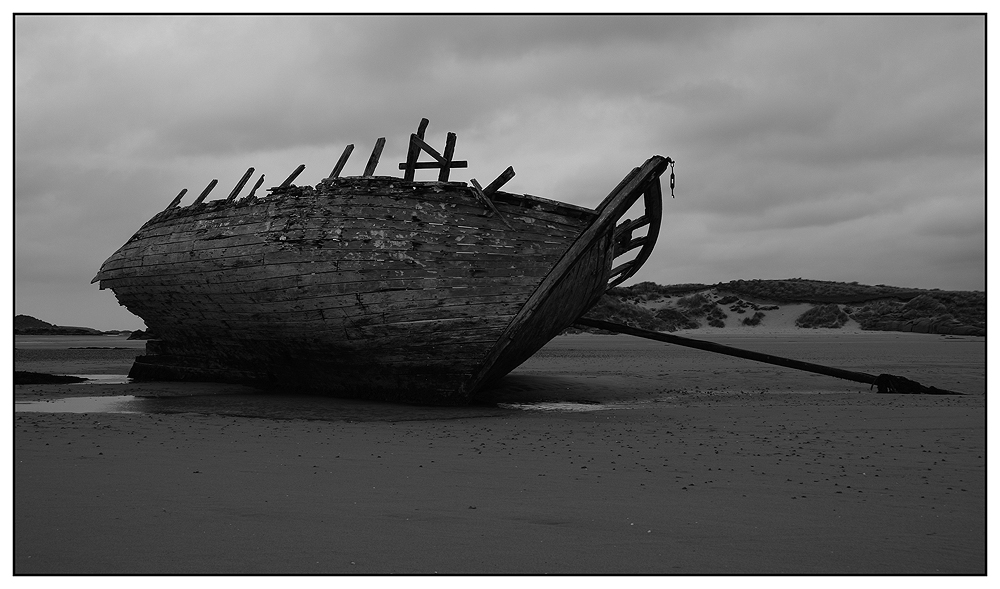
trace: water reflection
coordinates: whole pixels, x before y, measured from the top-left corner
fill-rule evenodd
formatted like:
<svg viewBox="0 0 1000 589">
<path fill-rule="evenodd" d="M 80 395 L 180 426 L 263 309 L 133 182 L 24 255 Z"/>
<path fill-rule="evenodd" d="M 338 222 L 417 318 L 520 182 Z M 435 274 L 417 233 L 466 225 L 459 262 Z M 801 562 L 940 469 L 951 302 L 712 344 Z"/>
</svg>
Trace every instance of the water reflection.
<svg viewBox="0 0 1000 589">
<path fill-rule="evenodd" d="M 399 421 L 432 420 L 509 415 L 512 410 L 492 405 L 457 407 L 429 407 L 400 405 L 367 401 L 300 395 L 248 394 L 215 394 L 211 395 L 150 397 L 132 396 L 76 397 L 47 400 L 15 402 L 15 412 L 80 413 L 137 413 L 160 414 L 187 413 L 277 419 L 300 419 L 330 421 Z"/>
<path fill-rule="evenodd" d="M 512 411 L 588 412 L 612 409 L 635 408 L 651 402 L 611 403 L 560 401 L 547 401 L 500 403 L 459 407 L 427 407 L 300 395 L 242 394 L 145 397 L 141 396 L 103 396 L 73 397 L 45 400 L 15 402 L 15 412 L 70 413 L 136 413 L 159 414 L 187 413 L 277 419 L 298 419 L 332 421 L 410 421 L 452 419 L 509 415 Z"/>
<path fill-rule="evenodd" d="M 104 385 L 113 384 L 127 384 L 132 381 L 124 374 L 70 374 L 70 376 L 87 379 L 85 382 L 77 383 L 72 383 L 78 385 L 85 385 L 100 384 Z"/>
<path fill-rule="evenodd" d="M 71 413 L 138 413 L 143 412 L 138 408 L 139 400 L 133 396 L 105 396 L 101 397 L 75 397 L 36 401 L 15 401 L 15 412 Z"/>
<path fill-rule="evenodd" d="M 548 411 L 585 412 L 604 410 L 614 408 L 614 406 L 595 403 L 561 402 L 530 402 L 528 403 L 498 403 L 498 407 L 521 410 Z"/>
</svg>

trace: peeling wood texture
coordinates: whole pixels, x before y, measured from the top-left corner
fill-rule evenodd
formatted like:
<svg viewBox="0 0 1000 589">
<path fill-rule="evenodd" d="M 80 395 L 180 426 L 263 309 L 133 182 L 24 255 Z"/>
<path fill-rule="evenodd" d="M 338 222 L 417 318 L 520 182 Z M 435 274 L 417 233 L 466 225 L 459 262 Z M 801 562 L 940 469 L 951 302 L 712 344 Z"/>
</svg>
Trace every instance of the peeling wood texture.
<svg viewBox="0 0 1000 589">
<path fill-rule="evenodd" d="M 104 263 L 95 279 L 159 336 L 134 365 L 130 377 L 151 380 L 213 380 L 274 385 L 290 391 L 310 390 L 343 396 L 431 404 L 461 404 L 518 365 L 585 312 L 606 290 L 615 253 L 633 242 L 630 232 L 643 225 L 659 225 L 659 211 L 616 231 L 615 224 L 636 199 L 645 194 L 647 209 L 659 207 L 658 177 L 667 164 L 658 156 L 632 172 L 596 211 L 531 196 L 498 191 L 514 171 L 509 168 L 485 190 L 456 181 L 416 182 L 395 178 L 370 176 L 384 140 L 379 140 L 364 177 L 337 177 L 350 145 L 332 175 L 314 187 L 291 185 L 297 171 L 267 197 L 234 199 L 252 173 L 250 169 L 227 199 L 203 203 L 214 182 L 191 207 L 172 206 L 157 214 Z M 450 136 L 442 159 L 450 163 L 455 140 Z"/>
</svg>

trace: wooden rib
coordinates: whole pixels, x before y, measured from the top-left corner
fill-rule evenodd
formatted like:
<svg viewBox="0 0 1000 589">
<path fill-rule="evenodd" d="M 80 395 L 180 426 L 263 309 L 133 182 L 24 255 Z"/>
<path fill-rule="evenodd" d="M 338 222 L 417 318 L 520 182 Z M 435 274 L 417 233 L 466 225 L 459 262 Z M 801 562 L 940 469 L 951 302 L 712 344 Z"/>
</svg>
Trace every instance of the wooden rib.
<svg viewBox="0 0 1000 589">
<path fill-rule="evenodd" d="M 615 267 L 611 270 L 609 274 L 609 278 L 613 278 L 618 276 L 624 272 L 628 271 L 634 266 L 633 261 L 630 260 L 619 265 Z M 612 280 L 609 282 L 612 284 L 616 281 Z"/>
<path fill-rule="evenodd" d="M 646 236 L 640 236 L 642 237 L 635 238 L 628 241 L 619 241 L 615 243 L 614 253 L 614 257 L 620 256 L 647 243 L 648 241 Z"/>
<path fill-rule="evenodd" d="M 243 201 L 251 201 L 257 199 L 255 194 L 264 181 L 265 176 L 266 175 L 262 174 L 248 195 Z"/>
<path fill-rule="evenodd" d="M 218 182 L 218 179 L 213 179 L 203 191 L 192 204 L 192 206 L 197 205 L 203 202 L 208 195 Z"/>
<path fill-rule="evenodd" d="M 470 181 L 472 186 L 473 192 L 481 202 L 483 202 L 508 228 L 513 229 L 513 228 L 503 215 L 499 211 L 489 198 L 484 194 L 482 188 L 476 179 L 472 178 Z"/>
<path fill-rule="evenodd" d="M 617 277 L 609 281 L 608 288 L 617 286 L 635 274 L 650 256 L 657 240 L 662 214 L 662 195 L 659 177 L 656 177 L 649 183 L 644 192 L 644 199 L 645 213 L 642 218 L 647 216 L 650 220 L 646 235 L 629 241 L 627 251 L 634 248 L 636 243 L 641 241 L 642 248 L 633 260 L 622 265 L 631 264 Z M 616 275 L 613 270 L 610 278 Z"/>
<path fill-rule="evenodd" d="M 422 137 L 422 131 L 427 126 L 423 123 L 428 119 L 423 119 L 421 123 L 421 128 L 417 134 L 411 135 L 407 155 L 407 161 L 398 165 L 400 169 L 405 170 L 404 175 L 404 181 L 413 182 L 415 174 L 415 165 L 419 156 L 420 150 L 420 146 L 412 139 L 415 137 Z"/>
<path fill-rule="evenodd" d="M 511 165 L 501 173 L 501 174 L 482 191 L 486 196 L 490 197 L 512 178 L 514 177 L 515 173 Z"/>
<path fill-rule="evenodd" d="M 300 164 L 279 186 L 279 188 L 286 188 L 292 184 L 292 183 L 299 175 L 305 168 L 305 164 Z"/>
<path fill-rule="evenodd" d="M 168 205 L 165 210 L 174 208 L 178 206 L 182 198 L 187 192 L 187 188 L 183 188 L 178 194 Z"/>
<path fill-rule="evenodd" d="M 226 199 L 226 202 L 232 202 L 238 195 L 254 171 L 254 167 L 250 167 L 245 173 Z"/>
<path fill-rule="evenodd" d="M 419 157 L 420 147 L 418 143 L 412 138 L 415 137 L 424 140 L 426 128 L 429 122 L 427 118 L 422 118 L 416 134 L 411 135 L 407 153 L 407 162 L 399 164 L 399 169 L 404 170 L 404 181 L 413 181 L 417 161 Z"/>
<path fill-rule="evenodd" d="M 615 237 L 616 239 L 627 232 L 631 232 L 640 227 L 650 224 L 651 220 L 649 216 L 645 214 L 634 220 L 628 220 L 618 225 L 615 229 Z"/>
<path fill-rule="evenodd" d="M 365 177 L 371 177 L 374 173 L 384 147 L 386 139 L 383 137 L 377 140 L 363 175 Z"/>
<path fill-rule="evenodd" d="M 338 178 L 346 163 L 354 148 L 354 144 L 348 144 L 345 148 L 337 163 L 328 178 Z"/>
</svg>

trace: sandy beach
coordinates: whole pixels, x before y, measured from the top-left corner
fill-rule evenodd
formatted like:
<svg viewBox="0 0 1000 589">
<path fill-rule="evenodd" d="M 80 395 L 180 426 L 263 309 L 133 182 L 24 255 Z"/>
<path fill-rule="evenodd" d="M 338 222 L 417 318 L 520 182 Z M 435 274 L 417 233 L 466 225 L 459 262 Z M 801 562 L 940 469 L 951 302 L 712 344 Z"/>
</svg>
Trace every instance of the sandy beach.
<svg viewBox="0 0 1000 589">
<path fill-rule="evenodd" d="M 868 386 L 624 336 L 561 336 L 496 386 L 486 404 L 457 408 L 423 408 L 297 396 L 281 397 L 230 385 L 155 383 L 14 386 L 14 573 L 91 573 L 473 573 L 653 573 L 657 574 L 728 573 L 986 573 L 985 339 L 889 333 L 704 334 L 692 336 L 852 370 L 891 373 L 967 394 L 963 396 L 874 395 Z M 66 374 L 125 374 L 130 351 L 28 352 L 16 341 L 15 369 Z M 60 400 L 75 397 L 124 397 L 116 412 L 60 413 Z M 27 411 L 29 401 L 49 402 L 46 411 Z"/>
</svg>

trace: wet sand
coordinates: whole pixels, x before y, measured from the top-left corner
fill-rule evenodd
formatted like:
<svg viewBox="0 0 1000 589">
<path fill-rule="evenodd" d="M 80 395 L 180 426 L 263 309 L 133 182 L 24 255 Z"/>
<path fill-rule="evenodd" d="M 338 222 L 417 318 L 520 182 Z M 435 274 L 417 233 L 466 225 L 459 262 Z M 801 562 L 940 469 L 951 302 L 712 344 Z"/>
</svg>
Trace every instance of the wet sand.
<svg viewBox="0 0 1000 589">
<path fill-rule="evenodd" d="M 560 337 L 493 389 L 490 403 L 464 408 L 419 408 L 315 398 L 281 399 L 238 387 L 206 384 L 28 385 L 15 387 L 15 400 L 108 395 L 152 395 L 138 413 L 16 413 L 14 423 L 14 571 L 22 573 L 985 573 L 985 352 L 983 339 L 904 334 L 825 337 L 773 335 L 753 338 L 714 338 L 725 343 L 855 370 L 892 373 L 970 394 L 959 397 L 877 395 L 866 386 L 627 337 L 583 335 Z M 538 402 L 561 403 L 562 410 L 545 411 L 517 408 Z M 42 360 L 22 361 L 15 368 L 34 371 Z M 116 367 L 90 358 L 91 370 Z"/>
</svg>

